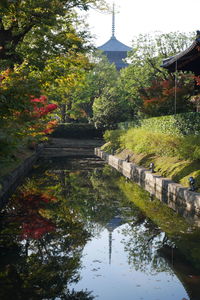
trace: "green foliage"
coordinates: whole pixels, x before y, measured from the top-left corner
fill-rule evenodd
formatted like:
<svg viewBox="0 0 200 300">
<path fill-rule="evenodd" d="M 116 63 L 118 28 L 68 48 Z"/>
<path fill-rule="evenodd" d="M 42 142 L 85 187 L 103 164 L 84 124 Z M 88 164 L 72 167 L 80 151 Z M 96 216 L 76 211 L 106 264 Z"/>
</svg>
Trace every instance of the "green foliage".
<svg viewBox="0 0 200 300">
<path fill-rule="evenodd" d="M 101 148 L 112 153 L 113 149 L 118 152 L 125 148 L 133 154 L 133 158 L 135 162 L 148 168 L 151 161 L 153 161 L 155 165 L 155 170 L 163 176 L 172 178 L 175 182 L 179 182 L 184 186 L 188 186 L 188 179 L 191 175 L 196 179 L 196 183 L 199 188 L 200 184 L 200 156 L 199 113 L 189 113 L 185 114 L 182 114 L 145 119 L 140 121 L 140 125 L 123 131 L 117 130 L 116 133 L 117 138 L 113 139 L 115 136 L 115 132 L 106 132 L 106 144 Z M 123 128 L 120 123 L 119 128 Z"/>
<path fill-rule="evenodd" d="M 200 136 L 183 136 L 171 135 L 158 132 L 150 131 L 145 128 L 141 127 L 142 128 L 137 128 L 129 129 L 121 138 L 121 147 L 126 148 L 131 150 L 135 153 L 138 154 L 142 153 L 160 156 L 177 157 L 181 159 L 185 159 L 194 160 L 200 159 Z"/>
<path fill-rule="evenodd" d="M 60 56 L 53 59 L 47 61 L 44 70 L 41 72 L 35 72 L 36 77 L 39 77 L 42 83 L 42 87 L 46 95 L 52 100 L 56 101 L 59 105 L 61 118 L 63 123 L 67 122 L 71 119 L 77 119 L 83 117 L 84 114 L 81 111 L 79 107 L 80 98 L 78 95 L 80 90 L 85 84 L 85 79 L 86 73 L 90 67 L 90 63 L 84 54 L 80 53 L 76 53 L 76 51 L 70 51 L 64 55 L 66 56 Z"/>
<path fill-rule="evenodd" d="M 144 129 L 167 134 L 180 136 L 185 135 L 199 135 L 200 133 L 200 114 L 195 112 L 191 112 L 187 113 L 179 114 L 174 115 L 157 117 L 153 118 L 145 119 L 142 120 L 141 125 Z"/>
<path fill-rule="evenodd" d="M 196 112 L 190 112 L 186 113 L 172 115 L 156 117 L 144 119 L 137 118 L 133 121 L 122 122 L 118 124 L 118 128 L 121 129 L 126 129 L 136 127 L 141 127 L 146 130 L 167 134 L 179 136 L 192 135 L 199 135 L 200 133 L 200 113 Z"/>
<path fill-rule="evenodd" d="M 152 61 L 149 60 L 149 64 L 153 65 L 155 57 L 162 58 L 166 58 L 180 52 L 185 48 L 189 47 L 195 36 L 195 32 L 186 33 L 177 31 L 175 32 L 163 33 L 158 31 L 153 33 L 140 34 L 133 39 L 133 49 L 129 56 L 134 62 L 136 57 L 139 59 L 145 59 L 150 58 Z"/>
<path fill-rule="evenodd" d="M 107 95 L 107 98 L 106 96 L 102 96 L 98 98 L 96 98 L 93 104 L 93 120 L 97 128 L 106 128 L 104 129 L 111 128 L 109 129 L 116 128 L 117 121 L 122 121 L 127 118 L 126 117 L 126 106 L 124 106 L 122 102 L 118 101 L 114 97 L 113 95 Z"/>
<path fill-rule="evenodd" d="M 0 88 L 0 151 L 1 161 L 6 159 L 15 151 L 19 144 L 23 144 L 23 139 L 27 134 L 27 128 L 32 125 L 31 122 L 31 118 L 23 112 L 33 110 L 33 106 L 31 106 L 30 101 L 30 95 L 34 95 L 38 96 L 40 92 L 38 81 L 33 78 L 29 75 L 29 71 L 25 64 L 20 66 L 16 66 L 13 70 L 6 70 L 0 74 L 1 79 Z"/>
<path fill-rule="evenodd" d="M 84 84 L 80 88 L 76 96 L 79 100 L 78 106 L 85 114 L 87 120 L 92 120 L 93 116 L 93 109 L 92 107 L 95 99 L 103 96 L 107 97 L 107 95 L 112 88 L 115 87 L 118 76 L 119 76 L 114 65 L 109 63 L 105 55 L 95 51 L 90 58 L 91 65 L 91 69 L 86 73 Z"/>
<path fill-rule="evenodd" d="M 0 38 L 1 44 L 0 59 L 8 66 L 12 66 L 16 63 L 20 63 L 27 59 L 32 64 L 39 66 L 44 65 L 43 60 L 45 61 L 51 57 L 66 53 L 70 48 L 83 49 L 83 44 L 81 40 L 87 35 L 84 32 L 80 33 L 74 29 L 75 27 L 76 14 L 74 10 L 77 7 L 84 10 L 88 10 L 90 5 L 98 6 L 105 3 L 103 0 L 53 0 L 45 1 L 47 0 L 24 1 L 21 0 L 17 1 L 6 1 L 6 5 L 3 6 L 0 12 Z"/>
<path fill-rule="evenodd" d="M 173 87 L 174 75 L 170 74 L 164 69 L 160 67 L 163 59 L 174 55 L 183 50 L 190 45 L 194 37 L 193 33 L 188 34 L 177 32 L 172 32 L 167 34 L 159 33 L 139 35 L 133 39 L 133 49 L 129 54 L 130 63 L 128 67 L 122 70 L 119 82 L 119 87 L 124 98 L 132 109 L 133 119 L 138 112 L 141 115 L 145 114 L 149 116 L 155 115 L 170 114 L 173 110 L 172 100 L 173 88 L 170 91 L 171 97 L 165 95 L 165 88 L 163 91 L 163 96 L 160 92 L 161 81 L 162 82 L 170 81 Z M 152 110 L 144 110 L 144 99 L 152 100 L 156 95 L 159 101 L 154 106 Z M 182 94 L 180 93 L 183 97 L 183 91 L 186 101 L 188 97 L 188 89 L 191 86 L 186 79 L 183 87 L 183 79 L 181 85 Z M 185 101 L 178 101 L 180 104 L 177 111 L 180 111 L 188 109 L 185 105 Z M 165 101 L 165 106 L 162 102 L 164 97 Z M 158 82 L 157 86 L 154 85 Z M 187 91 L 185 88 L 187 85 Z"/>
<path fill-rule="evenodd" d="M 88 96 L 92 105 L 93 116 L 92 120 L 97 128 L 112 129 L 116 127 L 116 123 L 128 119 L 130 110 L 128 105 L 119 88 L 119 81 L 120 79 L 119 74 L 116 70 L 114 64 L 110 64 L 105 56 L 97 54 L 96 58 L 97 62 L 94 68 L 90 73 L 88 77 Z"/>
<path fill-rule="evenodd" d="M 127 132 L 121 139 L 123 147 L 131 150 L 135 153 L 138 154 L 142 153 L 163 156 L 178 156 L 180 155 L 179 151 L 179 147 L 181 143 L 179 138 L 170 135 L 148 131 L 142 128 L 136 128 L 134 129 L 129 129 Z"/>
<path fill-rule="evenodd" d="M 124 155 L 130 154 L 132 160 L 137 164 L 141 165 L 148 168 L 150 163 L 154 161 L 155 171 L 165 177 L 169 177 L 176 182 L 180 182 L 184 186 L 189 187 L 188 179 L 191 175 L 195 178 L 198 191 L 200 184 L 200 135 L 188 135 L 180 134 L 177 125 L 175 128 L 174 116 L 156 118 L 146 119 L 141 123 L 145 124 L 137 128 L 130 128 L 125 131 L 120 130 L 114 131 L 108 131 L 106 134 L 106 144 L 101 148 L 104 150 L 109 152 L 116 151 L 121 158 L 124 159 Z M 184 124 L 186 115 L 179 116 L 178 120 L 184 121 L 182 125 Z M 192 121 L 192 116 L 200 116 L 197 114 L 190 113 L 189 117 Z M 193 127 L 188 128 L 186 124 L 187 132 L 193 132 Z M 169 119 L 169 123 L 164 121 Z"/>
<path fill-rule="evenodd" d="M 57 101 L 60 105 L 61 112 L 66 116 L 66 104 L 67 106 L 68 114 L 74 118 L 82 117 L 82 113 L 77 106 L 78 99 L 74 96 L 83 84 L 86 70 L 89 66 L 88 60 L 84 53 L 90 49 L 89 40 L 89 35 L 86 27 L 82 30 L 84 24 L 80 20 L 74 8 L 78 8 L 84 10 L 88 10 L 90 6 L 96 7 L 104 6 L 104 0 L 61 0 L 9 1 L 5 0 L 1 3 L 0 10 L 0 70 L 2 70 L 0 77 L 0 149 L 1 161 L 5 162 L 10 158 L 15 156 L 13 154 L 20 145 L 36 143 L 41 137 L 41 122 L 33 120 L 30 116 L 30 112 L 34 109 L 30 101 L 33 97 L 37 97 L 41 95 L 46 95 L 50 101 Z M 48 120 L 43 118 L 44 124 Z M 40 134 L 35 134 L 37 130 Z"/>
<path fill-rule="evenodd" d="M 21 66 L 17 66 L 12 70 L 8 69 L 0 73 L 0 81 L 1 79 L 0 86 L 0 121 L 11 114 L 12 116 L 14 111 L 23 111 L 30 108 L 30 95 L 39 96 L 40 94 L 40 88 L 39 83 L 37 79 L 32 77 L 29 69 L 24 62 Z"/>
<path fill-rule="evenodd" d="M 104 134 L 104 139 L 106 142 L 106 144 L 101 147 L 101 149 L 107 152 L 113 153 L 111 152 L 118 150 L 119 152 L 120 146 L 120 138 L 122 134 L 123 131 L 121 130 L 106 130 Z"/>
</svg>

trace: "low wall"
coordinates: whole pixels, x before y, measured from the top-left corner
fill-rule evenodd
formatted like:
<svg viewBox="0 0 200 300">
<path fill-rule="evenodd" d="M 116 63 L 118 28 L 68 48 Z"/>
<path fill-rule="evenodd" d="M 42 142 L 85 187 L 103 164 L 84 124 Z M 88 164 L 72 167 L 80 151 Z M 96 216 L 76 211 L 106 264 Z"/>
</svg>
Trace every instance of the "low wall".
<svg viewBox="0 0 200 300">
<path fill-rule="evenodd" d="M 3 176 L 0 180 L 0 209 L 6 204 L 9 197 L 10 197 L 17 187 L 32 168 L 34 163 L 35 163 L 43 149 L 43 145 L 39 145 L 35 153 L 31 156 L 26 159 L 16 168 L 10 173 L 7 175 Z"/>
<path fill-rule="evenodd" d="M 188 219 L 188 221 L 194 222 L 200 226 L 200 193 L 193 192 L 179 184 L 176 183 L 169 179 L 152 173 L 148 170 L 133 163 L 130 163 L 118 158 L 103 151 L 99 148 L 95 148 L 95 155 L 96 155 L 104 160 L 111 166 L 115 168 L 125 176 L 138 184 L 152 195 L 158 199 L 166 203 L 170 207 L 177 212 Z"/>
</svg>

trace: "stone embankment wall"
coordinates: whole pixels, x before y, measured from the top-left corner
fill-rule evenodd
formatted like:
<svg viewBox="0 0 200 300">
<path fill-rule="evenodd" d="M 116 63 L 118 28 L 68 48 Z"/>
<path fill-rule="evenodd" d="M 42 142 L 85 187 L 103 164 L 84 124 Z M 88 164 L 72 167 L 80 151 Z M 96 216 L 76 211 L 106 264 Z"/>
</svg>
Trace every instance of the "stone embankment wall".
<svg viewBox="0 0 200 300">
<path fill-rule="evenodd" d="M 179 213 L 190 221 L 195 221 L 196 225 L 200 225 L 200 193 L 193 192 L 179 184 L 174 182 L 171 180 L 155 174 L 149 170 L 139 166 L 133 163 L 126 162 L 126 161 L 118 158 L 103 151 L 99 148 L 95 148 L 95 155 L 96 155 L 106 161 L 109 165 L 113 167 L 123 174 L 126 177 L 132 180 L 138 184 L 143 188 L 148 191 L 151 195 L 164 202 L 170 207 L 174 210 Z"/>
<path fill-rule="evenodd" d="M 12 194 L 23 179 L 29 172 L 32 168 L 34 164 L 40 156 L 41 159 L 53 158 L 58 157 L 94 157 L 94 151 L 95 147 L 100 147 L 103 143 L 103 141 L 99 139 L 74 139 L 50 138 L 48 143 L 38 145 L 35 153 L 24 161 L 15 169 L 9 174 L 5 176 L 0 179 L 0 209 L 6 204 L 9 197 Z"/>
<path fill-rule="evenodd" d="M 32 168 L 34 163 L 35 163 L 40 155 L 40 154 L 43 149 L 43 145 L 39 145 L 34 154 L 26 159 L 15 169 L 10 173 L 7 175 L 3 176 L 0 180 L 0 208 L 1 208 L 6 204 L 7 200 L 12 193 L 14 192 L 16 188 Z"/>
</svg>

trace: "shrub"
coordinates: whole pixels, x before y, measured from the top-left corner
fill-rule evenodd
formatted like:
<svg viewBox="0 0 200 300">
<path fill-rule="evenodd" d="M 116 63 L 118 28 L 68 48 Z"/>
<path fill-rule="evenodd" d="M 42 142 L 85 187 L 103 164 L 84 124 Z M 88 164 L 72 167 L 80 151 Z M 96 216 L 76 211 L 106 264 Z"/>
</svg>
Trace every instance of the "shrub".
<svg viewBox="0 0 200 300">
<path fill-rule="evenodd" d="M 106 143 L 102 148 L 102 150 L 107 151 L 112 153 L 113 151 L 120 150 L 121 148 L 121 142 L 120 138 L 123 134 L 126 131 L 120 130 L 107 130 L 104 134 L 104 138 L 106 142 Z"/>
<path fill-rule="evenodd" d="M 200 113 L 196 112 L 191 112 L 189 113 L 185 113 L 167 116 L 157 117 L 142 120 L 141 125 L 143 128 L 148 129 L 152 131 L 159 132 L 167 134 L 180 136 L 187 135 L 199 135 L 200 133 Z"/>
<path fill-rule="evenodd" d="M 137 122 L 129 122 L 119 123 L 118 128 L 121 129 L 127 129 L 133 127 L 142 127 L 142 128 L 150 131 L 163 133 L 173 135 L 179 136 L 192 135 L 199 135 L 200 133 L 200 113 L 196 112 L 191 112 L 187 113 L 184 113 L 173 115 L 164 116 L 145 119 L 141 120 Z"/>
</svg>

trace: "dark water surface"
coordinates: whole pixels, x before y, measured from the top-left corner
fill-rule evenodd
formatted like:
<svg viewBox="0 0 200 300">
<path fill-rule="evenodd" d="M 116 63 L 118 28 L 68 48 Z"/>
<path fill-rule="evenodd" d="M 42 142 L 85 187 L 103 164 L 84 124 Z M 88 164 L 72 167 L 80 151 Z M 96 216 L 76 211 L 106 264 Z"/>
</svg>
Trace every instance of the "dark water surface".
<svg viewBox="0 0 200 300">
<path fill-rule="evenodd" d="M 68 159 L 64 158 L 45 160 L 40 161 L 32 173 L 18 189 L 9 201 L 8 205 L 1 211 L 0 228 L 0 300 L 37 299 L 110 300 L 200 300 L 200 230 L 188 223 L 165 205 L 155 199 L 150 198 L 149 194 L 133 183 L 129 182 L 117 172 L 104 164 L 99 159 Z"/>
</svg>

